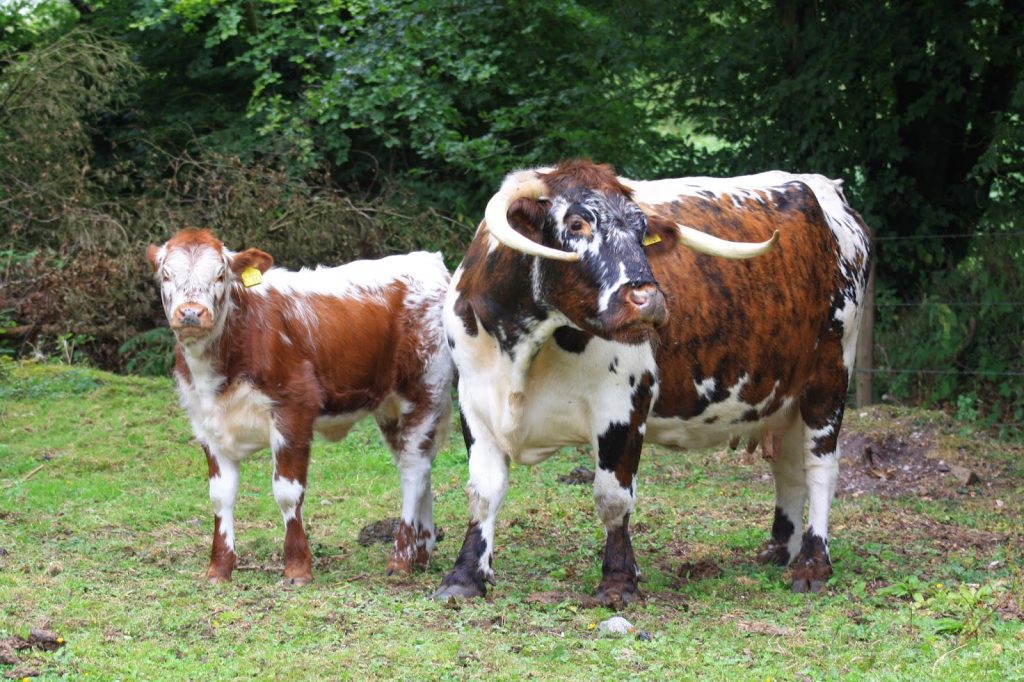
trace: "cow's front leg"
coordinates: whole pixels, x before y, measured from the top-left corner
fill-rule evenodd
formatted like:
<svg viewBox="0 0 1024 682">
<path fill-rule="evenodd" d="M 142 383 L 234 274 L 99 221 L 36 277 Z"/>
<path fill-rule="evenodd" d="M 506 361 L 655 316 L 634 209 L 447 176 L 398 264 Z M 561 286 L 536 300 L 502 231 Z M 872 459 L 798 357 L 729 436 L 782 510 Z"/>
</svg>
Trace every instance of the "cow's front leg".
<svg viewBox="0 0 1024 682">
<path fill-rule="evenodd" d="M 293 427 L 287 437 L 280 438 L 273 448 L 273 463 L 272 488 L 275 499 L 280 509 L 285 527 L 284 556 L 285 563 L 283 577 L 285 584 L 304 585 L 312 581 L 312 558 L 304 528 L 301 510 L 307 482 L 311 434 L 309 429 L 298 429 Z"/>
<path fill-rule="evenodd" d="M 236 558 L 234 542 L 233 511 L 239 483 L 239 468 L 238 463 L 227 458 L 213 455 L 207 446 L 202 446 L 207 459 L 209 475 L 209 494 L 215 516 L 210 561 L 206 574 L 210 584 L 230 581 Z"/>
<path fill-rule="evenodd" d="M 594 486 L 594 496 L 597 512 L 605 527 L 606 545 L 602 569 L 602 579 L 598 587 L 597 596 L 600 601 L 618 610 L 639 597 L 638 583 L 640 572 L 635 559 L 629 532 L 629 519 L 636 502 L 636 478 L 643 441 L 643 432 L 652 397 L 654 381 L 653 374 L 645 373 L 632 387 L 632 408 L 626 421 L 614 421 L 606 425 L 603 431 L 599 431 L 595 447 L 597 462 Z"/>
<path fill-rule="evenodd" d="M 492 560 L 496 518 L 508 490 L 508 458 L 493 444 L 474 439 L 464 416 L 463 421 L 463 432 L 469 454 L 469 480 L 467 488 L 470 510 L 470 521 L 465 538 L 454 568 L 444 577 L 438 590 L 431 596 L 435 599 L 482 596 L 486 595 L 486 582 L 494 583 Z"/>
</svg>

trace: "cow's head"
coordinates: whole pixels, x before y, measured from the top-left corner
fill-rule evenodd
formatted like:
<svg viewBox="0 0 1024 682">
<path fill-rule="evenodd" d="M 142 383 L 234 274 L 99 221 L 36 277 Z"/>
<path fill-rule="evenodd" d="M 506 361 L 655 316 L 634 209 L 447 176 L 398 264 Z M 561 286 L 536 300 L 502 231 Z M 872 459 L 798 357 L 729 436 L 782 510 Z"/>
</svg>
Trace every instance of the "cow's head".
<svg viewBox="0 0 1024 682">
<path fill-rule="evenodd" d="M 258 249 L 249 249 L 240 253 L 231 252 L 207 230 L 185 229 L 178 233 L 162 246 L 150 245 L 147 250 L 147 257 L 153 267 L 156 280 L 160 284 L 163 306 L 170 326 L 179 342 L 186 345 L 201 344 L 214 337 L 222 330 L 230 305 L 229 293 L 231 285 L 244 275 L 253 276 L 251 268 L 261 275 L 274 263 L 270 255 Z"/>
<path fill-rule="evenodd" d="M 655 280 L 645 252 L 644 241 L 648 228 L 648 217 L 632 198 L 632 191 L 610 166 L 574 160 L 552 169 L 522 171 L 508 176 L 499 192 L 490 201 L 484 214 L 488 231 L 497 242 L 537 258 L 534 264 L 533 282 L 538 294 L 582 329 L 608 339 L 633 343 L 643 342 L 651 330 L 665 322 L 667 314 L 664 297 Z M 755 244 L 729 242 L 674 223 L 677 241 L 698 251 L 728 258 L 748 258 L 765 253 L 773 247 L 777 236 L 767 242 Z"/>
</svg>

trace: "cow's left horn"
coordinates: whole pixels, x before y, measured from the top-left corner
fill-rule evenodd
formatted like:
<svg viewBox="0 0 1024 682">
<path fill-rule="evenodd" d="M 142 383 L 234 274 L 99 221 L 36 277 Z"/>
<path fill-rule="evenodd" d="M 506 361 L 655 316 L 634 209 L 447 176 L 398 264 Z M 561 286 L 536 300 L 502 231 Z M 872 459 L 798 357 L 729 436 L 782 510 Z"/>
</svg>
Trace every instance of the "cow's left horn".
<svg viewBox="0 0 1024 682">
<path fill-rule="evenodd" d="M 680 234 L 681 242 L 696 251 L 729 259 L 747 259 L 763 255 L 772 250 L 779 240 L 779 232 L 775 231 L 769 240 L 762 242 L 737 242 L 721 239 L 695 229 L 676 223 Z"/>
<path fill-rule="evenodd" d="M 544 182 L 531 172 L 526 178 L 519 174 L 507 178 L 499 192 L 490 199 L 485 210 L 485 221 L 490 235 L 503 245 L 526 254 L 564 261 L 579 261 L 579 254 L 554 249 L 537 243 L 518 232 L 508 223 L 508 210 L 515 201 L 521 198 L 539 199 L 547 193 L 547 188 Z"/>
</svg>

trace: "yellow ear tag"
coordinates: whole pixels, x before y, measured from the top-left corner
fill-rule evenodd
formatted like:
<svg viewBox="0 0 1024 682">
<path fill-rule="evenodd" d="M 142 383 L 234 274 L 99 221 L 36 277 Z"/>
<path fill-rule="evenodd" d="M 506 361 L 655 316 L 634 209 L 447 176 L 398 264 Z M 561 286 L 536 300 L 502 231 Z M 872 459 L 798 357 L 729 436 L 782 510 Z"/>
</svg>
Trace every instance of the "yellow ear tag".
<svg viewBox="0 0 1024 682">
<path fill-rule="evenodd" d="M 660 243 L 662 240 L 660 236 L 656 234 L 652 234 L 645 237 L 642 242 L 643 246 L 649 246 L 655 244 Z"/>
<path fill-rule="evenodd" d="M 247 288 L 253 287 L 262 283 L 262 274 L 259 269 L 252 267 L 247 267 L 242 272 L 240 276 L 243 284 Z"/>
</svg>

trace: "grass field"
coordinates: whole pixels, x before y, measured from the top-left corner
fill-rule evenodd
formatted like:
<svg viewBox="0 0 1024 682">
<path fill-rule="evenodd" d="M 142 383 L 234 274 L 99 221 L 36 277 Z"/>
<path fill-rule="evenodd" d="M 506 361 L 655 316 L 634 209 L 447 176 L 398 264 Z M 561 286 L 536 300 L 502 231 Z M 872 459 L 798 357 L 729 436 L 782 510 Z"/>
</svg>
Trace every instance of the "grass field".
<svg viewBox="0 0 1024 682">
<path fill-rule="evenodd" d="M 270 490 L 269 458 L 264 452 L 246 462 L 235 518 L 240 567 L 231 585 L 209 586 L 203 579 L 212 525 L 203 456 L 194 442 L 169 380 L 121 377 L 78 367 L 5 363 L 0 381 L 0 675 L 12 678 L 113 680 L 360 679 L 430 679 L 1024 680 L 1024 449 L 965 430 L 940 414 L 883 407 L 851 411 L 846 424 L 855 450 L 872 449 L 870 462 L 854 455 L 843 473 L 831 528 L 835 574 L 824 595 L 792 595 L 782 569 L 757 565 L 753 556 L 766 538 L 773 497 L 767 466 L 757 455 L 721 450 L 684 453 L 646 448 L 633 527 L 645 599 L 622 613 L 637 629 L 630 636 L 602 637 L 596 625 L 615 614 L 588 601 L 599 579 L 603 534 L 594 514 L 590 488 L 557 480 L 591 459 L 583 451 L 567 451 L 534 468 L 513 467 L 510 493 L 499 521 L 495 566 L 499 581 L 487 600 L 437 604 L 426 598 L 453 563 L 465 528 L 465 451 L 457 434 L 439 457 L 433 475 L 438 523 L 447 532 L 428 571 L 400 580 L 383 576 L 390 546 L 356 542 L 364 525 L 397 515 L 400 498 L 396 473 L 370 422 L 339 444 L 316 443 L 304 513 L 314 553 L 314 584 L 291 590 L 279 584 L 282 524 Z M 56 651 L 22 647 L 34 628 L 60 637 Z M 953 475 L 960 464 L 979 474 L 982 482 L 965 486 Z"/>
</svg>

